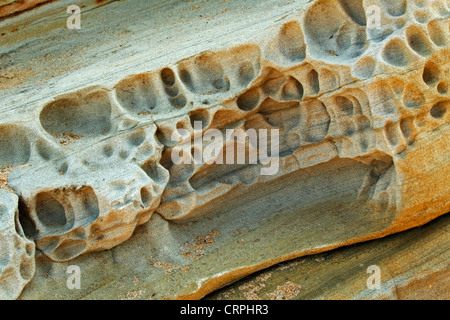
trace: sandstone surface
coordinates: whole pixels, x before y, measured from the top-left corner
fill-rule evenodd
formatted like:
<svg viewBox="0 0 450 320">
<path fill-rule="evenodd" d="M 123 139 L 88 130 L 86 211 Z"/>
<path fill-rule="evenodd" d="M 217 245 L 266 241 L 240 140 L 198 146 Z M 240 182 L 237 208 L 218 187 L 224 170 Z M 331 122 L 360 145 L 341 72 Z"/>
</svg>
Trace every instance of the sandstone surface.
<svg viewBox="0 0 450 320">
<path fill-rule="evenodd" d="M 36 246 L 36 273 L 28 261 L 25 281 L 2 280 L 6 298 L 15 297 L 25 288 L 20 298 L 104 299 L 131 298 L 171 299 L 199 298 L 246 275 L 287 260 L 382 237 L 420 226 L 450 211 L 450 185 L 449 39 L 450 5 L 448 1 L 360 0 L 179 2 L 175 1 L 81 1 L 81 30 L 67 29 L 69 1 L 57 1 L 33 8 L 35 1 L 21 14 L 2 14 L 0 55 L 0 167 L 2 171 L 0 206 L 8 209 L 8 231 L 14 218 L 20 243 L 11 246 L 6 232 L 0 240 L 20 257 L 30 256 Z M 74 264 L 82 270 L 83 284 L 80 290 L 68 290 L 66 269 Z M 246 155 L 244 162 L 220 163 L 233 148 Z M 226 133 L 230 130 L 256 131 L 256 139 L 236 139 Z M 190 163 L 174 163 L 173 154 L 180 151 Z M 203 138 L 210 129 L 219 133 L 214 140 Z M 22 268 L 16 257 L 9 262 L 14 270 Z M 379 9 L 379 25 L 373 28 L 375 8 Z M 251 154 L 256 154 L 256 163 L 250 162 Z M 204 150 L 218 150 L 214 155 Z"/>
</svg>

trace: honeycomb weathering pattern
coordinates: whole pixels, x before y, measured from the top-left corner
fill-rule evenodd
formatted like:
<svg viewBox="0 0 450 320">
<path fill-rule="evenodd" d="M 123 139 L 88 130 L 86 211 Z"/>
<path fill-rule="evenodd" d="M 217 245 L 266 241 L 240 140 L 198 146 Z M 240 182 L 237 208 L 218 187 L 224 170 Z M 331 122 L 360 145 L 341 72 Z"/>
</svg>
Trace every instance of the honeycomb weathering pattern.
<svg viewBox="0 0 450 320">
<path fill-rule="evenodd" d="M 0 167 L 14 167 L 8 178 L 8 185 L 19 197 L 20 222 L 27 237 L 34 240 L 38 249 L 54 261 L 67 261 L 87 252 L 112 248 L 130 237 L 137 226 L 148 221 L 155 211 L 167 220 L 181 221 L 193 218 L 208 211 L 208 204 L 226 200 L 237 189 L 245 192 L 247 186 L 270 181 L 292 172 L 337 159 L 353 159 L 370 167 L 370 173 L 363 180 L 359 195 L 362 205 L 379 210 L 394 218 L 402 206 L 401 175 L 396 166 L 397 159 L 413 143 L 420 132 L 433 130 L 449 122 L 449 22 L 450 10 L 449 1 L 317 0 L 296 18 L 283 24 L 263 43 L 250 43 L 213 52 L 205 52 L 161 69 L 128 76 L 111 88 L 95 86 L 56 97 L 42 105 L 36 122 L 0 124 Z M 170 153 L 176 145 L 190 140 L 212 128 L 221 130 L 225 136 L 225 129 L 280 129 L 280 170 L 274 176 L 260 176 L 260 165 L 208 165 L 204 164 L 176 165 L 171 162 Z M 381 9 L 381 29 L 367 29 L 366 7 L 377 4 Z M 172 142 L 171 137 L 181 128 L 191 133 Z M 194 121 L 202 121 L 202 130 L 194 130 Z M 225 141 L 224 150 L 235 142 Z M 0 209 L 5 201 L 0 196 Z M 30 266 L 25 274 L 33 273 Z"/>
<path fill-rule="evenodd" d="M 17 196 L 9 192 L 0 189 L 0 284 L 0 298 L 1 300 L 18 298 L 23 288 L 33 277 L 35 270 L 35 244 L 30 240 L 26 238 L 18 220 Z"/>
</svg>

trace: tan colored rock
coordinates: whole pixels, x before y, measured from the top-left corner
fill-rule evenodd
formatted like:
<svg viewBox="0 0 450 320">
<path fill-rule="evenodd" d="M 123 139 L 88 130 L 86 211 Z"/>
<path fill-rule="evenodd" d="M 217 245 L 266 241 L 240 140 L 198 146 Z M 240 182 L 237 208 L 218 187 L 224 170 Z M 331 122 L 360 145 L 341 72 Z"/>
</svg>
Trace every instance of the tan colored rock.
<svg viewBox="0 0 450 320">
<path fill-rule="evenodd" d="M 31 10 L 37 6 L 53 1 L 51 0 L 23 0 L 19 1 L 13 0 L 1 0 L 0 3 L 0 20 L 8 17 L 22 13 L 24 11 Z"/>
<path fill-rule="evenodd" d="M 244 299 L 259 300 L 280 300 L 284 299 L 299 300 L 402 300 L 448 300 L 450 296 L 448 288 L 450 284 L 449 251 L 441 249 L 449 247 L 449 215 L 437 219 L 429 224 L 375 241 L 367 242 L 319 254 L 284 262 L 243 279 L 206 297 L 213 300 L 240 300 Z M 379 274 L 379 288 L 374 285 L 375 268 Z"/>
<path fill-rule="evenodd" d="M 213 3 L 187 11 L 182 3 L 171 8 L 173 15 L 183 14 L 182 20 L 166 24 L 164 11 L 158 19 L 164 32 L 148 31 L 148 22 L 138 24 L 156 4 L 136 3 L 136 7 L 113 3 L 119 13 L 113 25 L 105 8 L 91 11 L 87 25 L 75 41 L 64 27 L 48 24 L 43 42 L 50 47 L 57 38 L 80 48 L 92 40 L 96 46 L 77 53 L 87 58 L 76 68 L 69 70 L 58 60 L 74 63 L 80 58 L 63 55 L 61 45 L 54 49 L 58 62 L 51 63 L 47 54 L 43 64 L 27 61 L 40 50 L 29 50 L 25 44 L 34 43 L 35 30 L 27 35 L 27 25 L 14 39 L 5 33 L 5 45 L 15 43 L 22 58 L 14 58 L 15 49 L 6 49 L 5 70 L 33 69 L 28 78 L 14 82 L 7 76 L 0 97 L 7 102 L 0 124 L 0 167 L 8 168 L 7 184 L 21 199 L 20 220 L 26 235 L 34 240 L 41 253 L 37 259 L 39 275 L 24 293 L 23 298 L 44 297 L 55 294 L 64 298 L 116 298 L 135 291 L 128 286 L 120 287 L 121 279 L 142 278 L 139 298 L 198 298 L 241 277 L 284 260 L 381 237 L 427 223 L 450 210 L 448 178 L 449 131 L 448 64 L 450 51 L 448 36 L 450 10 L 445 2 L 434 2 L 318 0 L 310 3 L 292 2 L 283 7 L 269 2 L 243 13 L 237 4 L 229 4 L 234 16 L 210 15 L 218 10 Z M 66 263 L 75 264 L 91 272 L 84 290 L 67 293 L 64 281 Z M 220 164 L 232 147 L 243 147 L 246 161 Z M 59 16 L 67 1 L 44 6 L 35 16 Z M 367 8 L 372 4 L 380 8 L 380 28 L 369 28 Z M 255 131 L 256 139 L 233 141 L 228 134 L 227 130 Z M 172 156 L 181 150 L 190 164 L 176 164 Z M 6 27 L 33 18 L 18 16 L 6 22 Z M 291 285 L 279 289 L 274 295 L 301 289 Z M 215 130 L 218 139 L 202 141 L 209 130 Z M 116 31 L 112 36 L 90 32 L 97 29 Z M 110 284 L 99 291 L 88 291 L 94 285 L 103 285 L 105 280 Z M 180 21 L 186 23 L 186 29 L 173 31 Z M 233 21 L 231 30 L 219 23 Z M 135 32 L 114 29 L 119 24 Z M 260 23 L 249 26 L 243 17 Z M 131 7 L 137 19 L 128 20 Z M 44 72 L 52 75 L 56 80 L 44 79 Z M 209 146 L 217 153 L 203 154 Z M 43 274 L 49 274 L 53 282 L 47 283 Z M 94 57 L 100 51 L 104 60 Z M 256 153 L 256 164 L 249 160 Z M 279 156 L 269 156 L 275 149 Z M 126 39 L 127 47 L 119 51 Z"/>
<path fill-rule="evenodd" d="M 0 189 L 0 285 L 0 299 L 2 300 L 18 298 L 26 284 L 33 278 L 35 270 L 35 247 L 34 243 L 25 237 L 21 226 L 18 220 L 18 197 L 10 192 Z"/>
</svg>

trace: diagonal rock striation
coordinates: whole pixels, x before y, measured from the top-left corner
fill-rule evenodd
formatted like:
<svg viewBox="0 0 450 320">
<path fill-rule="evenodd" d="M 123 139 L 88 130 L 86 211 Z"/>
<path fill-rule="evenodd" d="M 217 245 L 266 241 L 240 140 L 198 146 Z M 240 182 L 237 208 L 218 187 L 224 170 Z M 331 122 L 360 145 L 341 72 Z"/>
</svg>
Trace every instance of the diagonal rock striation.
<svg viewBox="0 0 450 320">
<path fill-rule="evenodd" d="M 170 261 L 150 265 L 176 265 L 175 270 L 195 269 L 197 260 L 174 254 L 186 232 L 206 230 L 211 218 L 227 230 L 243 223 L 255 235 L 260 234 L 258 248 L 266 253 L 247 260 L 240 258 L 225 267 L 183 278 L 197 281 L 197 287 L 187 286 L 156 295 L 161 298 L 198 297 L 245 274 L 286 259 L 379 237 L 421 225 L 450 210 L 448 178 L 449 153 L 449 23 L 450 9 L 445 1 L 372 1 L 318 0 L 302 6 L 289 20 L 274 25 L 260 40 L 213 51 L 206 51 L 156 70 L 129 75 L 110 87 L 96 84 L 40 101 L 23 118 L 0 120 L 0 168 L 11 168 L 7 178 L 8 196 L 0 197 L 0 205 L 15 203 L 19 210 L 18 219 L 26 236 L 46 258 L 56 263 L 80 259 L 81 255 L 114 248 L 122 243 L 142 243 L 131 238 L 137 227 L 144 224 L 148 233 L 157 232 L 154 228 L 167 228 L 167 236 L 149 237 L 142 241 Z M 380 28 L 371 28 L 367 9 L 372 5 L 380 9 Z M 169 229 L 185 224 L 191 226 L 176 238 Z M 264 224 L 275 220 L 291 231 Z M 244 161 L 231 161 L 236 150 L 244 156 Z M 278 253 L 268 249 L 276 241 L 281 245 Z M 181 154 L 185 162 L 175 163 L 173 153 Z M 225 251 L 230 242 L 224 240 L 217 245 Z M 305 231 L 304 237 L 296 238 L 296 229 Z M 25 282 L 17 283 L 16 293 L 21 291 Z M 228 132 L 246 132 L 242 138 Z M 204 225 L 198 229 L 190 223 L 199 222 Z M 325 230 L 330 233 L 326 236 L 317 236 Z M 160 249 L 167 240 L 169 249 Z M 264 175 L 273 164 L 275 169 Z M 189 269 L 177 267 L 180 262 Z M 214 131 L 214 140 L 207 134 Z"/>
</svg>

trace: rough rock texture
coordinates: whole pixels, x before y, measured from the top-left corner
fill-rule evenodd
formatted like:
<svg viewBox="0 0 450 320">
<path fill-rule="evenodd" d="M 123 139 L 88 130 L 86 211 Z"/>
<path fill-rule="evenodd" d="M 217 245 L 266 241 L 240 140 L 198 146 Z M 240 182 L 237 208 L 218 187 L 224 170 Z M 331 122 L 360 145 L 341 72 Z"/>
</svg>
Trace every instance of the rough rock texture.
<svg viewBox="0 0 450 320">
<path fill-rule="evenodd" d="M 35 247 L 34 243 L 26 238 L 18 220 L 17 196 L 7 191 L 0 189 L 0 285 L 0 299 L 14 299 L 19 296 L 24 286 L 30 281 L 34 274 L 35 270 Z"/>
<path fill-rule="evenodd" d="M 448 235 L 450 217 L 446 215 L 424 226 L 378 240 L 362 243 L 328 252 L 284 262 L 250 276 L 210 295 L 205 299 L 218 300 L 281 300 L 288 299 L 297 300 L 326 299 L 340 300 L 357 299 L 422 300 L 450 300 L 450 271 L 449 267 L 450 255 L 448 249 L 450 237 Z M 370 266 L 377 266 L 380 271 L 380 288 L 368 288 L 367 283 L 372 273 Z"/>
<path fill-rule="evenodd" d="M 449 162 L 449 23 L 450 9 L 447 1 L 373 1 L 320 0 L 312 2 L 300 1 L 278 6 L 268 3 L 249 10 L 248 17 L 261 22 L 250 27 L 244 19 L 231 28 L 218 24 L 223 21 L 213 4 L 193 4 L 192 8 L 170 0 L 164 5 L 135 3 L 136 21 L 130 21 L 122 3 L 110 2 L 100 8 L 83 1 L 82 29 L 68 34 L 60 14 L 68 2 L 62 1 L 36 9 L 36 16 L 19 16 L 6 20 L 2 35 L 5 40 L 0 80 L 3 117 L 0 121 L 0 166 L 6 174 L 3 185 L 19 196 L 19 220 L 27 237 L 37 243 L 37 273 L 22 297 L 117 298 L 133 291 L 132 278 L 140 279 L 139 297 L 164 298 L 198 298 L 249 273 L 285 260 L 383 236 L 416 227 L 450 211 Z M 206 147 L 197 143 L 206 129 L 218 129 L 224 142 L 212 159 L 224 157 L 227 149 L 242 147 L 246 155 L 254 148 L 258 149 L 258 163 L 214 164 L 174 164 L 171 155 L 181 146 L 194 142 L 184 155 L 191 160 Z M 208 13 L 211 31 L 219 31 L 213 40 L 191 46 L 193 35 L 180 45 L 182 34 L 175 34 L 171 25 L 159 25 L 160 34 L 144 29 L 151 22 L 137 23 L 157 8 L 167 15 L 167 9 L 188 11 L 182 25 L 193 32 L 199 23 L 188 24 L 190 14 L 198 20 Z M 270 147 L 278 146 L 277 172 L 266 176 L 262 148 L 244 140 L 235 142 L 225 133 L 227 129 L 257 130 L 259 141 L 266 139 Z M 97 45 L 78 54 L 87 58 L 73 70 L 64 70 L 65 62 L 50 63 L 53 58 L 74 63 L 80 58 L 62 54 L 62 47 L 50 51 L 56 40 L 77 46 L 93 41 Z M 84 287 L 79 291 L 67 291 L 65 268 L 73 263 L 84 269 Z M 372 4 L 382 9 L 380 29 L 368 28 L 366 9 Z M 29 29 L 27 21 L 51 20 L 42 35 Z M 160 52 L 145 36 L 162 39 L 161 34 L 176 38 L 157 45 L 170 53 Z M 109 10 L 119 13 L 114 23 L 126 22 L 124 31 L 107 19 Z M 241 8 L 238 3 L 219 6 L 222 15 Z M 261 137 L 261 129 L 278 130 L 279 139 L 272 135 Z M 88 33 L 99 26 L 113 35 Z M 28 49 L 29 44 L 43 48 L 44 52 Z M 104 60 L 95 58 L 100 52 Z"/>
</svg>

